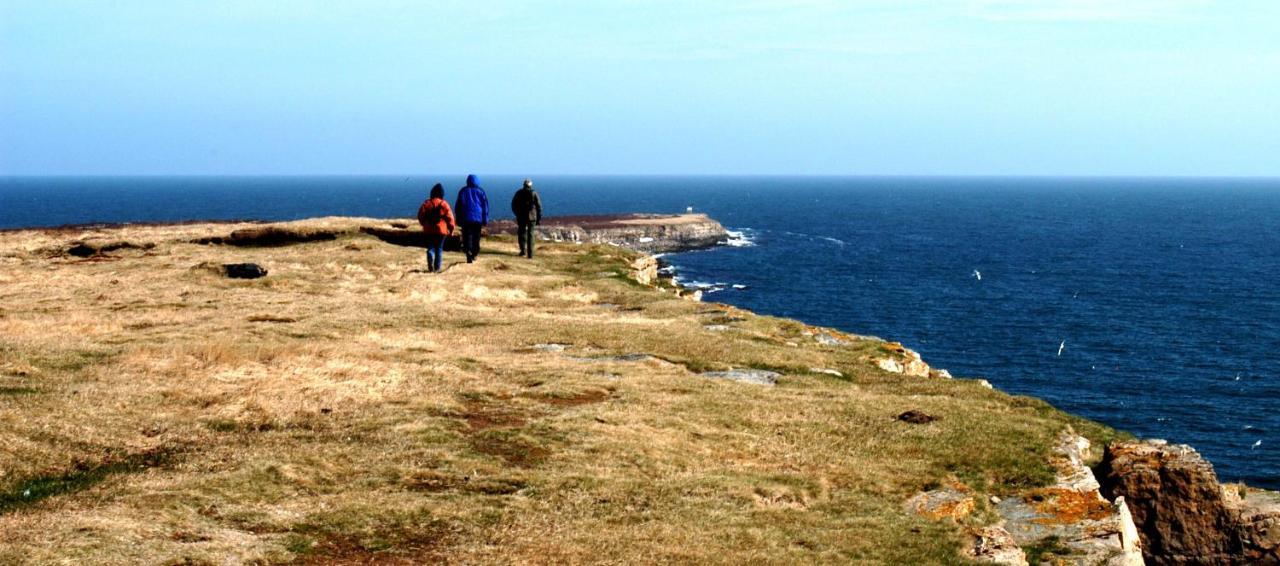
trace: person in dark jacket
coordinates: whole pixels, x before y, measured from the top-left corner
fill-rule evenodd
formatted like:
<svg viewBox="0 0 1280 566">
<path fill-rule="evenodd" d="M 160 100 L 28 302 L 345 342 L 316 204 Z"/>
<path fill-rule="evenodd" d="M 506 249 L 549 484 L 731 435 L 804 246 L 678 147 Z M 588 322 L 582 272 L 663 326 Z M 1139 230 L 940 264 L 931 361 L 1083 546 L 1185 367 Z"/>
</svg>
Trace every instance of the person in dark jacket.
<svg viewBox="0 0 1280 566">
<path fill-rule="evenodd" d="M 542 214 L 542 209 L 539 196 L 533 188 L 533 182 L 529 179 L 525 179 L 522 188 L 515 193 L 511 203 L 511 208 L 518 226 L 518 237 L 521 255 L 533 259 L 535 232 L 534 227 L 540 223 Z"/>
<path fill-rule="evenodd" d="M 444 190 L 442 184 L 436 183 L 431 189 L 429 199 L 423 202 L 418 211 L 417 218 L 426 235 L 428 271 L 437 273 L 441 271 L 443 244 L 446 238 L 451 235 L 455 227 L 455 219 L 454 214 L 450 206 L 444 198 Z"/>
<path fill-rule="evenodd" d="M 462 247 L 468 263 L 472 263 L 478 255 L 480 250 L 480 241 L 482 228 L 487 224 L 489 217 L 489 210 L 487 198 L 484 190 L 479 186 L 477 177 L 473 174 L 467 177 L 466 186 L 460 189 L 454 206 L 457 222 L 461 229 Z"/>
</svg>

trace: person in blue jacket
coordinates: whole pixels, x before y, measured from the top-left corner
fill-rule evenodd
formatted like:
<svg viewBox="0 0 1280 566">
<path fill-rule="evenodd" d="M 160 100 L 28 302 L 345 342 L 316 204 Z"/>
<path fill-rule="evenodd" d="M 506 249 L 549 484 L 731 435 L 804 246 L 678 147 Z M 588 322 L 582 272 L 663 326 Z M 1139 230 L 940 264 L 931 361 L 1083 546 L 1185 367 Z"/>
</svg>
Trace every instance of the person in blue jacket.
<svg viewBox="0 0 1280 566">
<path fill-rule="evenodd" d="M 461 244 L 468 263 L 472 263 L 478 255 L 480 250 L 480 241 L 482 228 L 487 224 L 489 217 L 489 210 L 486 192 L 479 186 L 477 177 L 471 173 L 466 180 L 466 186 L 459 191 L 454 208 L 454 212 L 457 222 L 461 229 Z"/>
</svg>

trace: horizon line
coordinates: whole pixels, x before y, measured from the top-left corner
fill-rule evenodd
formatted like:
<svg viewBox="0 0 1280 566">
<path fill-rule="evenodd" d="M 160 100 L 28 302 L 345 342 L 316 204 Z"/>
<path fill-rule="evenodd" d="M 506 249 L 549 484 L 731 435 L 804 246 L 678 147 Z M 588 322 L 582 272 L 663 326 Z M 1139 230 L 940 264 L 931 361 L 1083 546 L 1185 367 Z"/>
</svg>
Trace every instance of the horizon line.
<svg viewBox="0 0 1280 566">
<path fill-rule="evenodd" d="M 907 173 L 660 173 L 512 173 L 508 172 L 470 173 L 447 172 L 437 173 L 405 172 L 397 173 L 374 173 L 0 173 L 0 178 L 314 178 L 381 177 L 466 176 L 473 173 L 478 176 L 517 177 L 700 177 L 741 178 L 810 178 L 927 179 L 1134 179 L 1241 180 L 1280 180 L 1280 173 L 1256 175 L 1226 174 L 1183 175 L 1171 174 L 1061 174 L 1039 173 L 1024 174 L 930 173 L 913 174 Z"/>
</svg>

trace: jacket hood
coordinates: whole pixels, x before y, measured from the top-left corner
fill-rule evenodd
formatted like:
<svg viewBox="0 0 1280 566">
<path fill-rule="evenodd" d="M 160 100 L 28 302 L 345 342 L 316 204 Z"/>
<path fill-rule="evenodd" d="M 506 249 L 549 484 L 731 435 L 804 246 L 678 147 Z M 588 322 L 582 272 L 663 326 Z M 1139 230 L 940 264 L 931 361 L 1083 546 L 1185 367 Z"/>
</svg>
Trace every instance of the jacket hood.
<svg viewBox="0 0 1280 566">
<path fill-rule="evenodd" d="M 476 175 L 472 174 L 467 176 L 466 183 L 466 187 L 478 187 L 478 179 Z"/>
</svg>

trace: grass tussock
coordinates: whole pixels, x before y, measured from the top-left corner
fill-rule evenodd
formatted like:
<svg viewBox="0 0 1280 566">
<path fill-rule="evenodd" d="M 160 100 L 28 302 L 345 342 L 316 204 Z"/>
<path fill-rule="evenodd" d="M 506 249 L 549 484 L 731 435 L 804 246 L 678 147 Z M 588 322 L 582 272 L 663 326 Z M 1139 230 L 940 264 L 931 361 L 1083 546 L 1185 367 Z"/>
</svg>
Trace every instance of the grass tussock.
<svg viewBox="0 0 1280 566">
<path fill-rule="evenodd" d="M 1060 412 L 1038 400 L 1009 396 L 967 381 L 908 378 L 878 370 L 872 360 L 886 354 L 885 343 L 860 339 L 842 347 L 819 344 L 806 324 L 693 301 L 630 280 L 631 252 L 606 246 L 543 245 L 536 261 L 519 258 L 510 237 L 491 238 L 477 264 L 447 253 L 445 274 L 424 274 L 422 250 L 387 244 L 354 228 L 369 220 L 319 219 L 253 234 L 336 234 L 272 247 L 199 244 L 254 225 L 217 225 L 0 233 L 0 524 L 0 563 L 375 563 L 471 562 L 956 563 L 965 525 L 929 521 L 904 512 L 901 502 L 920 489 L 959 482 L 983 496 L 1031 491 L 1053 478 L 1046 450 L 1067 425 L 1102 443 L 1116 433 Z M 783 374 L 775 387 L 707 379 L 698 372 L 762 368 Z M 271 271 L 261 280 L 231 280 L 196 265 L 259 262 Z M 94 252 L 95 262 L 46 252 L 85 242 L 121 242 L 139 246 Z M 918 426 L 893 418 L 907 409 L 922 411 L 938 419 Z M 981 497 L 972 525 L 991 519 Z"/>
</svg>

